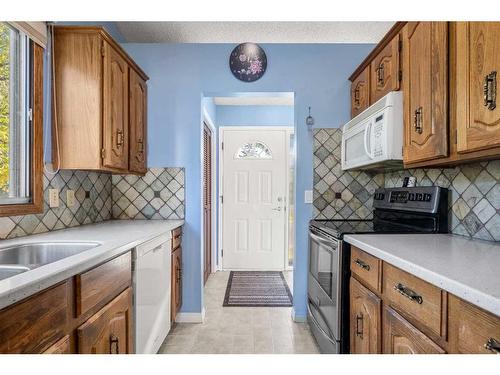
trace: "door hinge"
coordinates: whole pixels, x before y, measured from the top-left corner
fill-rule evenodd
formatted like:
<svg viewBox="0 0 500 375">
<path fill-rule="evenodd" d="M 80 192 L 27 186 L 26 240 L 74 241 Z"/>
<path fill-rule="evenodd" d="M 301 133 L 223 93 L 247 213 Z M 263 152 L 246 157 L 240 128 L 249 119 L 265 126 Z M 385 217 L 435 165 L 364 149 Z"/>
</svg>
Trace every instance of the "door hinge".
<svg viewBox="0 0 500 375">
<path fill-rule="evenodd" d="M 454 137 L 454 141 L 456 145 L 458 142 L 458 132 L 455 132 Z"/>
<path fill-rule="evenodd" d="M 221 200 L 221 204 L 223 204 L 223 196 L 222 194 L 220 198 Z"/>
<path fill-rule="evenodd" d="M 101 150 L 101 158 L 104 159 L 106 154 L 106 151 L 103 147 Z"/>
<path fill-rule="evenodd" d="M 31 122 L 33 121 L 33 112 L 32 108 L 29 108 L 28 113 L 28 121 Z"/>
<path fill-rule="evenodd" d="M 221 147 L 222 150 L 224 150 L 224 142 L 222 142 Z"/>
<path fill-rule="evenodd" d="M 398 43 L 398 51 L 401 52 L 403 48 L 403 41 L 400 40 Z"/>
<path fill-rule="evenodd" d="M 221 257 L 223 257 L 223 249 L 221 249 Z"/>
</svg>

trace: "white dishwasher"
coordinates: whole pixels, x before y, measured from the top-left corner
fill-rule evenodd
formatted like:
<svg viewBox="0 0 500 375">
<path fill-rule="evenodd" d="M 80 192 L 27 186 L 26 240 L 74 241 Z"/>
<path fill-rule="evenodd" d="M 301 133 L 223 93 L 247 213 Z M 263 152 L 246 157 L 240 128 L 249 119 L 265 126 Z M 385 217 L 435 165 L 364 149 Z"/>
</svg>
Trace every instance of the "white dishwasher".
<svg viewBox="0 0 500 375">
<path fill-rule="evenodd" d="M 135 331 L 135 349 L 137 354 L 156 354 L 171 328 L 170 315 L 171 291 L 171 239 L 170 234 L 165 234 L 136 247 L 134 259 L 134 287 Z"/>
</svg>

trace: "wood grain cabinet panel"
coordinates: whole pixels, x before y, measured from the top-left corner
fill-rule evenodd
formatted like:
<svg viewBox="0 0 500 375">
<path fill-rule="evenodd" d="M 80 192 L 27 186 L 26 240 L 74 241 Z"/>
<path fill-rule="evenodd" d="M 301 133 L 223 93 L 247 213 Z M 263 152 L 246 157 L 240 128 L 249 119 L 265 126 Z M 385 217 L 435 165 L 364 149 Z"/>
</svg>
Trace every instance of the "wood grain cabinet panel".
<svg viewBox="0 0 500 375">
<path fill-rule="evenodd" d="M 128 288 L 77 329 L 78 341 L 78 352 L 81 354 L 125 354 L 133 352 L 132 339 L 132 290 Z"/>
<path fill-rule="evenodd" d="M 146 145 L 147 130 L 146 128 L 147 118 L 147 87 L 146 83 L 134 70 L 130 69 L 129 72 L 129 122 L 130 126 L 129 141 L 129 171 L 141 174 L 146 173 L 146 158 L 147 154 Z"/>
<path fill-rule="evenodd" d="M 383 352 L 387 354 L 443 354 L 446 352 L 426 336 L 414 326 L 407 321 L 399 314 L 389 307 L 384 307 L 384 314 L 383 343 Z"/>
<path fill-rule="evenodd" d="M 457 109 L 459 113 L 457 117 L 457 149 L 459 153 L 486 149 L 500 146 L 500 106 L 498 93 L 500 77 L 500 22 L 458 22 L 456 26 L 456 53 Z"/>
<path fill-rule="evenodd" d="M 64 331 L 68 320 L 68 303 L 70 282 L 64 282 L 41 292 L 25 300 L 4 309 L 0 311 L 0 353 L 42 353 L 58 339 L 64 335 Z"/>
<path fill-rule="evenodd" d="M 398 33 L 378 54 L 373 60 L 370 65 L 370 104 L 374 103 L 390 92 L 399 90 L 400 86 L 400 42 L 400 36 Z"/>
<path fill-rule="evenodd" d="M 360 280 L 373 290 L 380 292 L 381 288 L 382 261 L 357 248 L 354 246 L 351 247 L 351 257 L 350 268 L 352 273 Z"/>
<path fill-rule="evenodd" d="M 383 285 L 384 297 L 387 299 L 388 303 L 399 311 L 403 311 L 405 316 L 427 328 L 433 333 L 439 336 L 445 336 L 446 332 L 446 326 L 443 321 L 442 317 L 444 293 L 441 289 L 384 262 L 383 269 Z"/>
<path fill-rule="evenodd" d="M 403 89 L 404 93 L 404 125 L 405 129 L 404 150 L 404 163 L 409 164 L 444 157 L 448 154 L 448 52 L 448 26 L 446 22 L 409 22 L 403 29 L 402 35 L 403 41 L 403 69 L 405 76 Z"/>
<path fill-rule="evenodd" d="M 365 110 L 370 104 L 370 67 L 368 66 L 352 81 L 351 86 L 351 118 L 353 118 Z"/>
<path fill-rule="evenodd" d="M 82 315 L 93 308 L 115 296 L 126 288 L 131 285 L 132 275 L 131 253 L 128 252 L 88 271 L 76 276 L 76 282 L 77 316 Z"/>
<path fill-rule="evenodd" d="M 103 144 L 104 152 L 103 163 L 105 167 L 128 170 L 128 67 L 126 62 L 122 56 L 111 46 L 104 41 L 104 67 L 103 80 L 104 84 L 103 99 Z"/>
<path fill-rule="evenodd" d="M 69 335 L 65 335 L 64 337 L 59 340 L 51 346 L 46 350 L 45 350 L 43 354 L 71 354 L 70 342 L 70 338 Z"/>
<path fill-rule="evenodd" d="M 467 354 L 500 354 L 500 318 L 454 296 L 450 296 L 450 327 L 453 327 L 450 341 L 452 341 L 455 352 Z"/>
<path fill-rule="evenodd" d="M 178 246 L 172 253 L 171 258 L 172 271 L 171 272 L 171 321 L 174 322 L 178 312 L 182 305 L 182 247 Z"/>
<path fill-rule="evenodd" d="M 380 298 L 363 286 L 355 279 L 351 277 L 350 284 L 350 352 L 354 354 L 375 354 L 381 352 L 381 307 L 382 303 Z"/>
</svg>

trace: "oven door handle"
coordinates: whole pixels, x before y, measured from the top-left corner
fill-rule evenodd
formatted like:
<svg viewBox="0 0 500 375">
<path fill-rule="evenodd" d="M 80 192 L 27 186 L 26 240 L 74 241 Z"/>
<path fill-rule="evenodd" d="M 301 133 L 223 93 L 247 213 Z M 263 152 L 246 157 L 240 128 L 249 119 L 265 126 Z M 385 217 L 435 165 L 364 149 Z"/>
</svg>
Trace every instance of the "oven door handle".
<svg viewBox="0 0 500 375">
<path fill-rule="evenodd" d="M 329 328 L 328 329 L 331 333 L 327 333 L 321 326 L 314 315 L 313 314 L 310 308 L 311 304 L 315 309 L 315 310 L 319 312 L 320 315 L 325 322 L 326 324 L 326 321 L 321 311 L 317 308 L 312 300 L 309 300 L 310 302 L 307 307 L 310 316 L 312 320 L 320 332 L 325 336 L 328 341 L 334 345 L 338 344 L 331 338 L 335 336 L 333 335 Z"/>
<path fill-rule="evenodd" d="M 320 243 L 326 246 L 331 253 L 333 253 L 337 248 L 338 250 L 338 241 L 336 240 L 326 240 L 314 233 L 310 230 L 309 234 L 311 238 L 315 241 Z M 336 245 L 331 245 L 334 243 Z"/>
</svg>

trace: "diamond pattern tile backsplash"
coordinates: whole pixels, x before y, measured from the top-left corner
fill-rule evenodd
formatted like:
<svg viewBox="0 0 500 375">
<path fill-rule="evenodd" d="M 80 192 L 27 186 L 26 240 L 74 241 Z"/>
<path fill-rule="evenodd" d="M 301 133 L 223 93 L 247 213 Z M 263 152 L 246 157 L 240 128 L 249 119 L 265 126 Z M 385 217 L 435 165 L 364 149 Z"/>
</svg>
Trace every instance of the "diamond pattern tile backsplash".
<svg viewBox="0 0 500 375">
<path fill-rule="evenodd" d="M 342 172 L 340 164 L 340 151 L 341 129 L 315 129 L 314 134 L 314 217 L 322 219 L 358 219 L 371 218 L 370 213 L 372 209 L 372 193 L 378 186 L 393 187 L 401 186 L 404 176 L 414 176 L 417 180 L 417 186 L 427 186 L 434 185 L 449 188 L 449 229 L 452 233 L 478 239 L 493 241 L 500 241 L 500 160 L 461 165 L 451 168 L 420 168 L 372 175 L 364 172 Z M 341 193 L 341 198 L 335 198 L 335 193 Z"/>
<path fill-rule="evenodd" d="M 0 217 L 0 239 L 12 238 L 82 225 L 111 219 L 112 211 L 112 202 L 111 197 L 112 185 L 111 176 L 108 174 L 93 172 L 62 170 L 55 174 L 44 173 L 44 208 L 43 213 L 8 217 Z M 59 188 L 59 207 L 49 208 L 48 189 Z M 75 191 L 75 204 L 69 208 L 66 202 L 68 189 Z"/>
<path fill-rule="evenodd" d="M 185 191 L 184 184 L 185 174 L 183 168 L 149 168 L 145 176 L 125 175 L 115 175 L 112 177 L 113 187 L 112 192 L 113 210 L 113 218 L 120 219 L 183 219 L 185 209 L 184 205 Z"/>
</svg>

